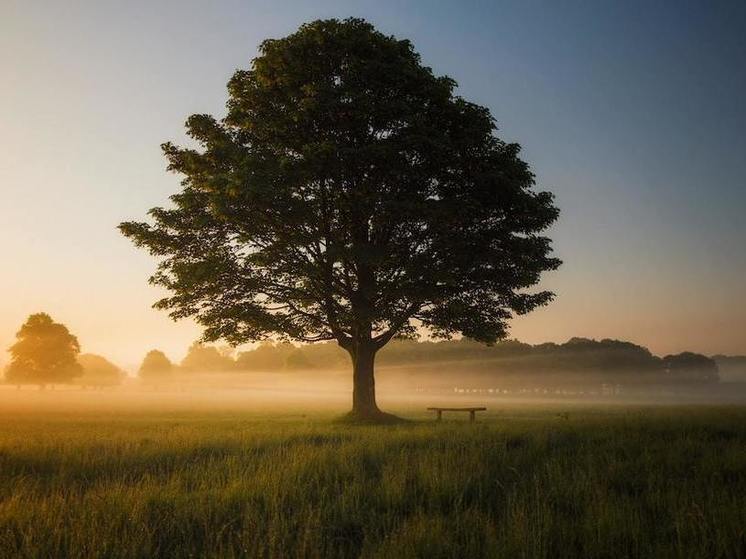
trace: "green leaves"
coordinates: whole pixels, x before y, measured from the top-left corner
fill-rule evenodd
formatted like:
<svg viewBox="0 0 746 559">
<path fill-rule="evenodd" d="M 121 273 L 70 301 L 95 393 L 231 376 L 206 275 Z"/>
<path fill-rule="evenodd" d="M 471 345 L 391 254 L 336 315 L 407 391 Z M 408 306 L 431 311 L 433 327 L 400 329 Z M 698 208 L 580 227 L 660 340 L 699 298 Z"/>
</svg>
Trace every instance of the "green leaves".
<svg viewBox="0 0 746 559">
<path fill-rule="evenodd" d="M 123 222 L 121 232 L 162 259 L 153 280 L 173 293 L 157 304 L 177 318 L 192 316 L 205 327 L 205 337 L 239 343 L 277 336 L 304 341 L 334 339 L 347 348 L 356 343 L 376 343 L 379 347 L 397 334 L 410 334 L 414 320 L 437 335 L 448 336 L 459 333 L 488 343 L 505 336 L 508 319 L 551 301 L 551 292 L 527 293 L 544 271 L 555 269 L 561 263 L 551 255 L 551 241 L 542 234 L 559 215 L 550 193 L 533 191 L 534 177 L 519 155 L 519 146 L 498 140 L 490 111 L 453 95 L 455 82 L 424 67 L 410 43 L 380 34 L 364 20 L 313 21 L 284 39 L 265 41 L 250 69 L 237 71 L 228 84 L 227 116 L 220 121 L 208 115 L 194 115 L 187 120 L 187 132 L 201 146 L 198 150 L 163 144 L 169 170 L 182 175 L 184 191 L 172 197 L 172 208 L 151 210 L 151 223 Z"/>
</svg>

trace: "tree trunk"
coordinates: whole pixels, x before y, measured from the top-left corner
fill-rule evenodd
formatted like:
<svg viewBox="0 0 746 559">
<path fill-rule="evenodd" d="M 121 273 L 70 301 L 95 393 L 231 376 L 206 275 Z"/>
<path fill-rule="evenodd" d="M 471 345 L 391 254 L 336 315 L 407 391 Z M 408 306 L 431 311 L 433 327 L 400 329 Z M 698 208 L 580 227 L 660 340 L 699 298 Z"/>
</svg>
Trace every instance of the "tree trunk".
<svg viewBox="0 0 746 559">
<path fill-rule="evenodd" d="M 375 419 L 383 414 L 376 405 L 375 391 L 374 364 L 376 349 L 366 344 L 362 344 L 351 352 L 353 367 L 353 404 L 352 415 L 360 418 L 369 419 Z"/>
</svg>

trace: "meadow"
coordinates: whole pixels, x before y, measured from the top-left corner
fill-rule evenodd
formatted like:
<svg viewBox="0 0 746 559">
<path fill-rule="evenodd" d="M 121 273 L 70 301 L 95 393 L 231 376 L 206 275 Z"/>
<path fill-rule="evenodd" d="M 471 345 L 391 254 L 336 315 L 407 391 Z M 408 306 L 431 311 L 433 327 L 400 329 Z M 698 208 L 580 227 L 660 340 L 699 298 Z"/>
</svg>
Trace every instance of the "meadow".
<svg viewBox="0 0 746 559">
<path fill-rule="evenodd" d="M 640 407 L 494 402 L 474 426 L 458 417 L 437 423 L 420 407 L 392 409 L 412 421 L 405 424 L 378 427 L 344 424 L 335 420 L 345 407 L 301 406 L 220 406 L 181 399 L 179 405 L 155 402 L 129 407 L 120 402 L 107 407 L 105 395 L 75 396 L 97 402 L 86 407 L 73 398 L 67 406 L 50 403 L 61 394 L 26 395 L 5 392 L 0 417 L 0 557 L 269 557 L 606 557 L 746 557 L 746 407 Z"/>
</svg>

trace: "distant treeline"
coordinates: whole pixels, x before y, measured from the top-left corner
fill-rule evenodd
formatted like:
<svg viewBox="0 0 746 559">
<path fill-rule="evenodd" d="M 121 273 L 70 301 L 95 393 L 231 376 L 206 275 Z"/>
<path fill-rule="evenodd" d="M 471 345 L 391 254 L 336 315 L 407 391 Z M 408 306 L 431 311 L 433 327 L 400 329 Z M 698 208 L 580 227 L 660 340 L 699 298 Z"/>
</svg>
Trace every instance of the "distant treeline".
<svg viewBox="0 0 746 559">
<path fill-rule="evenodd" d="M 721 380 L 746 382 L 746 356 L 738 356 L 716 355 L 711 358 L 718 364 Z"/>
<path fill-rule="evenodd" d="M 547 386 L 573 383 L 592 384 L 671 383 L 709 384 L 719 382 L 721 370 L 726 380 L 746 381 L 746 357 L 717 356 L 713 358 L 689 352 L 657 358 L 646 348 L 629 342 L 607 339 L 573 338 L 563 344 L 547 343 L 534 345 L 508 340 L 489 346 L 466 339 L 436 342 L 407 340 L 394 341 L 383 348 L 376 357 L 377 365 L 387 380 L 399 380 L 419 387 L 456 385 L 467 381 L 472 386 L 521 385 Z M 77 338 L 62 324 L 55 322 L 47 313 L 37 313 L 29 316 L 16 335 L 16 343 L 8 349 L 13 359 L 4 371 L 4 380 L 12 385 L 35 384 L 40 385 L 71 384 L 98 387 L 120 384 L 127 374 L 100 355 L 81 354 Z M 292 344 L 267 341 L 250 350 L 237 352 L 231 348 L 194 343 L 181 363 L 174 365 L 162 351 L 155 349 L 147 353 L 138 371 L 140 381 L 159 383 L 192 373 L 263 371 L 268 372 L 316 371 L 320 374 L 350 369 L 349 355 L 333 342 L 297 346 Z"/>
<path fill-rule="evenodd" d="M 377 358 L 377 365 L 386 368 L 406 370 L 409 377 L 434 374 L 450 376 L 467 374 L 493 379 L 497 375 L 503 378 L 531 375 L 544 380 L 548 377 L 556 380 L 561 373 L 566 379 L 594 377 L 603 382 L 679 382 L 714 383 L 719 381 L 718 365 L 713 358 L 689 352 L 661 357 L 654 356 L 647 348 L 628 342 L 606 339 L 600 341 L 582 338 L 574 338 L 563 344 L 547 343 L 535 345 L 514 341 L 505 341 L 489 346 L 468 340 L 437 341 L 394 341 L 381 350 Z M 176 371 L 189 372 L 232 371 L 287 371 L 315 369 L 322 370 L 349 368 L 349 357 L 334 342 L 300 346 L 284 343 L 265 342 L 254 349 L 237 353 L 225 348 L 194 344 Z"/>
</svg>

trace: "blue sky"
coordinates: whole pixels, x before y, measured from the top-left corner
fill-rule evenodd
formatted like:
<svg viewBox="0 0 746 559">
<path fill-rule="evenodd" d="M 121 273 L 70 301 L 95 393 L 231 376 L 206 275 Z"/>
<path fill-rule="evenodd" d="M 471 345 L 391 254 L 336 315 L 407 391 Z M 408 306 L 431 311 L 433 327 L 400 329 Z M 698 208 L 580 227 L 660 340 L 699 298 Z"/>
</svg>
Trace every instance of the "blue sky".
<svg viewBox="0 0 746 559">
<path fill-rule="evenodd" d="M 317 18 L 354 16 L 366 18 L 384 32 L 411 39 L 426 65 L 457 80 L 461 96 L 490 108 L 505 140 L 521 143 L 540 187 L 554 192 L 563 215 L 551 234 L 565 265 L 544 282 L 559 294 L 555 304 L 514 322 L 513 335 L 526 341 L 563 341 L 574 335 L 631 339 L 661 353 L 685 350 L 746 354 L 746 2 L 125 2 L 89 1 L 52 2 L 3 0 L 0 4 L 0 191 L 1 197 L 0 246 L 5 262 L 0 278 L 0 346 L 10 345 L 14 332 L 28 313 L 44 309 L 76 331 L 86 351 L 103 353 L 126 365 L 137 362 L 148 348 L 159 347 L 178 360 L 199 331 L 190 323 L 175 324 L 148 306 L 160 295 L 145 282 L 155 263 L 120 237 L 114 226 L 123 219 L 139 218 L 178 189 L 178 178 L 167 174 L 158 145 L 165 140 L 183 141 L 183 121 L 193 112 L 223 114 L 227 81 L 236 68 L 248 66 L 262 39 L 284 36 L 304 22 Z"/>
</svg>

